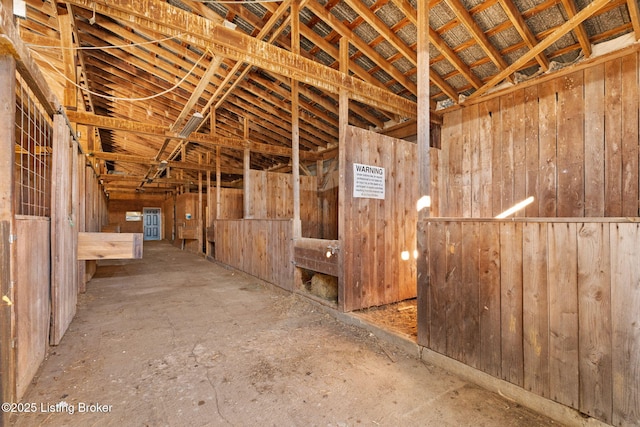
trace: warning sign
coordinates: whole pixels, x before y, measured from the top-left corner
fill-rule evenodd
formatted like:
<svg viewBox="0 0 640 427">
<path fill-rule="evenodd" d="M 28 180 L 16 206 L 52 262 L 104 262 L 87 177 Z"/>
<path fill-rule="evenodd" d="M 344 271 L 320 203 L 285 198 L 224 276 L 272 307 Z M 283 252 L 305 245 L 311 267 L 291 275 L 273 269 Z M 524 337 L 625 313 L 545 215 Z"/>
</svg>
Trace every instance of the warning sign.
<svg viewBox="0 0 640 427">
<path fill-rule="evenodd" d="M 354 163 L 354 181 L 353 198 L 362 198 L 385 199 L 385 168 L 380 167 Z"/>
</svg>

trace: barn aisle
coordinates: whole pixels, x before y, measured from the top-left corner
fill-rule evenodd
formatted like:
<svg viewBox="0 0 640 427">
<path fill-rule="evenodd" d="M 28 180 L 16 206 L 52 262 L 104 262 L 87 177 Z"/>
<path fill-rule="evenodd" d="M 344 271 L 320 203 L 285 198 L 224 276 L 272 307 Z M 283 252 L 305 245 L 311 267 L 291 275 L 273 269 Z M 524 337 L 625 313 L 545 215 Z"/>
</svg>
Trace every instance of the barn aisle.
<svg viewBox="0 0 640 427">
<path fill-rule="evenodd" d="M 144 248 L 144 259 L 103 263 L 79 301 L 78 313 L 59 346 L 52 348 L 23 401 L 36 411 L 12 417 L 14 426 L 95 426 L 115 425 L 158 426 L 162 425 L 223 426 L 277 425 L 282 426 L 418 425 L 449 426 L 550 426 L 554 422 L 394 349 L 390 343 L 381 343 L 368 332 L 340 322 L 320 307 L 252 278 L 179 250 L 164 242 L 147 242 Z"/>
</svg>

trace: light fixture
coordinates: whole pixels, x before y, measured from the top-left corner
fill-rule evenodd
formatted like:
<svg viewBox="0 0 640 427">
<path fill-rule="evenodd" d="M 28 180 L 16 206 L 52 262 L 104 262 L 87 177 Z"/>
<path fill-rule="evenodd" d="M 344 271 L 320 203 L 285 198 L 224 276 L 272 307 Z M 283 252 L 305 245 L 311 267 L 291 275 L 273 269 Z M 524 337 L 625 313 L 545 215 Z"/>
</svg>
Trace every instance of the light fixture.
<svg viewBox="0 0 640 427">
<path fill-rule="evenodd" d="M 236 29 L 237 25 L 225 19 L 223 22 L 223 26 L 229 29 L 234 30 Z"/>
<path fill-rule="evenodd" d="M 168 163 L 167 160 L 162 160 L 158 165 L 158 171 L 162 172 L 163 171 L 166 169 Z"/>
<path fill-rule="evenodd" d="M 181 138 L 186 138 L 194 131 L 198 128 L 204 119 L 204 117 L 200 112 L 196 112 L 187 122 L 182 130 L 180 131 L 179 136 Z"/>
</svg>

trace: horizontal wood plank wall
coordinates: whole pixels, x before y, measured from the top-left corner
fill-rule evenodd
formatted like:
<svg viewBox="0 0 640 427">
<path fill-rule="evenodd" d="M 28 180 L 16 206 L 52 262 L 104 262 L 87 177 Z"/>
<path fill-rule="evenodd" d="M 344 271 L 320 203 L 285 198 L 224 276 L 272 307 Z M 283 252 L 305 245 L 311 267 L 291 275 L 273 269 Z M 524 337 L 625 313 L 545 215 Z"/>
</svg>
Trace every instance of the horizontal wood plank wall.
<svg viewBox="0 0 640 427">
<path fill-rule="evenodd" d="M 215 259 L 220 262 L 231 266 L 287 290 L 292 291 L 294 278 L 293 255 L 293 226 L 291 220 L 275 220 L 242 219 L 238 220 L 215 220 L 214 225 L 216 246 Z"/>
<path fill-rule="evenodd" d="M 348 311 L 400 301 L 416 296 L 416 265 L 414 254 L 416 249 L 417 185 L 416 144 L 400 140 L 349 126 L 345 145 L 347 164 L 342 166 L 346 184 L 346 198 L 343 213 L 347 226 L 341 243 L 344 259 L 342 270 L 344 293 L 344 310 Z M 385 168 L 386 187 L 384 200 L 353 197 L 353 162 Z M 410 255 L 408 260 L 401 259 L 403 251 Z"/>
<path fill-rule="evenodd" d="M 419 308 L 419 344 L 548 398 L 614 425 L 640 425 L 640 333 L 637 326 L 640 301 L 640 274 L 636 264 L 640 256 L 640 224 L 632 222 L 567 220 L 562 222 L 521 220 L 517 221 L 430 219 L 419 225 L 426 235 L 419 238 L 427 244 L 426 257 L 430 284 L 421 288 L 420 300 L 430 300 L 429 306 Z"/>
<path fill-rule="evenodd" d="M 640 53 L 634 53 L 470 106 L 444 113 L 442 131 L 442 146 L 436 172 L 438 192 L 432 211 L 441 217 L 492 217 L 530 196 L 536 198 L 533 203 L 514 217 L 639 217 L 640 181 L 639 165 Z"/>
<path fill-rule="evenodd" d="M 52 345 L 58 345 L 76 312 L 77 296 L 78 292 L 77 259 L 77 227 L 75 227 L 77 201 L 73 196 L 78 192 L 70 191 L 73 187 L 77 169 L 77 142 L 72 142 L 70 131 L 64 118 L 58 114 L 54 118 L 53 151 L 52 184 L 51 247 L 51 329 L 49 338 Z"/>
<path fill-rule="evenodd" d="M 49 302 L 50 270 L 50 218 L 24 217 L 18 216 L 16 220 L 17 244 L 17 258 L 20 262 L 20 268 L 16 268 L 16 276 L 14 286 L 14 296 L 16 323 L 16 377 L 17 401 L 20 400 L 44 359 L 48 347 L 50 311 Z"/>
</svg>

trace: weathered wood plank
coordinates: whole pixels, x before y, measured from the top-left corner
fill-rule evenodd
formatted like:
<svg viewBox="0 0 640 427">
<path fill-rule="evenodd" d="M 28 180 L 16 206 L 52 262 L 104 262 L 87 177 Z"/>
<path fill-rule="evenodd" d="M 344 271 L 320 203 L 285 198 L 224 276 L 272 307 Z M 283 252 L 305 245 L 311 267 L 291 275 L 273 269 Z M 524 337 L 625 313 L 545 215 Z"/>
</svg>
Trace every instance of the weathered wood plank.
<svg viewBox="0 0 640 427">
<path fill-rule="evenodd" d="M 478 250 L 479 254 L 478 264 L 479 270 L 479 298 L 478 305 L 480 313 L 479 322 L 479 358 L 478 367 L 483 371 L 496 377 L 501 377 L 502 368 L 501 359 L 501 296 L 500 275 L 501 265 L 500 254 L 501 250 L 500 243 L 500 224 L 495 222 L 482 222 L 478 224 L 479 230 Z"/>
<path fill-rule="evenodd" d="M 523 271 L 526 272 L 523 277 L 523 333 L 524 355 L 524 388 L 541 396 L 549 397 L 549 312 L 547 264 L 547 244 L 548 224 L 542 223 L 525 223 L 523 231 Z"/>
<path fill-rule="evenodd" d="M 430 250 L 429 245 L 430 224 L 426 220 L 419 220 L 417 224 L 417 248 L 418 252 L 417 265 L 417 343 L 422 346 L 430 348 L 430 313 L 431 299 L 430 297 L 431 289 L 430 267 L 431 261 L 429 257 Z"/>
<path fill-rule="evenodd" d="M 445 236 L 445 262 L 446 266 L 444 290 L 447 303 L 445 307 L 446 333 L 447 338 L 446 353 L 448 356 L 460 361 L 464 361 L 463 325 L 464 327 L 463 308 L 463 301 L 466 296 L 462 293 L 463 262 L 462 239 L 462 224 L 458 222 L 452 222 L 447 225 Z"/>
<path fill-rule="evenodd" d="M 50 318 L 49 297 L 50 251 L 50 222 L 48 218 L 16 218 L 17 248 L 16 257 L 21 267 L 16 270 L 14 303 L 15 307 L 16 337 L 16 393 L 19 400 L 31 382 L 45 356 L 48 345 L 49 323 Z"/>
<path fill-rule="evenodd" d="M 294 260 L 297 267 L 305 268 L 311 270 L 338 277 L 339 272 L 337 252 L 340 250 L 340 244 L 338 240 L 330 240 L 306 238 L 302 238 L 294 241 Z"/>
<path fill-rule="evenodd" d="M 622 185 L 621 191 L 622 201 L 622 216 L 639 216 L 640 207 L 639 190 L 639 114 L 640 108 L 639 71 L 640 63 L 637 52 L 621 58 L 621 84 L 622 90 L 621 111 L 622 127 L 621 131 L 622 145 L 622 169 L 621 173 Z"/>
<path fill-rule="evenodd" d="M 539 133 L 539 111 L 538 90 L 538 86 L 532 86 L 524 89 L 524 109 L 526 113 L 524 119 L 524 125 L 525 133 L 524 137 L 525 147 L 525 151 L 526 195 L 535 197 L 533 203 L 526 207 L 525 216 L 530 217 L 535 217 L 539 216 L 540 204 L 539 190 L 540 172 L 539 167 L 540 163 L 539 152 L 540 154 Z"/>
<path fill-rule="evenodd" d="M 522 284 L 523 276 L 522 253 L 522 223 L 500 223 L 500 230 L 501 299 L 502 351 L 502 379 L 523 387 L 524 375 L 522 317 Z"/>
<path fill-rule="evenodd" d="M 605 63 L 605 176 L 605 216 L 622 216 L 622 103 L 621 62 L 619 58 Z"/>
<path fill-rule="evenodd" d="M 552 80 L 546 84 L 538 86 L 539 108 L 539 141 L 540 145 L 539 158 L 540 163 L 539 176 L 539 189 L 538 194 L 540 210 L 539 211 L 539 216 L 546 217 L 553 217 L 557 216 L 557 198 L 556 191 L 557 185 L 556 162 L 557 139 L 556 128 L 557 107 L 556 96 L 556 81 Z"/>
<path fill-rule="evenodd" d="M 640 307 L 640 272 L 637 261 L 639 256 L 640 240 L 640 224 L 611 224 L 611 245 L 612 289 L 611 294 L 612 324 L 613 372 L 613 424 L 619 426 L 635 426 L 640 425 L 640 335 L 638 307 Z"/>
<path fill-rule="evenodd" d="M 579 349 L 580 400 L 579 407 L 580 411 L 610 424 L 612 412 L 612 374 L 611 305 L 611 290 L 610 229 L 608 224 L 600 223 L 584 223 L 578 225 L 577 243 L 578 247 L 578 281 Z"/>
<path fill-rule="evenodd" d="M 548 271 L 549 295 L 549 327 L 550 333 L 549 344 L 550 398 L 573 408 L 578 408 L 579 402 L 578 307 L 577 288 L 577 232 L 575 223 L 551 224 L 548 229 L 549 256 Z"/>
<path fill-rule="evenodd" d="M 446 354 L 447 346 L 446 314 L 448 301 L 448 297 L 446 284 L 447 268 L 447 245 L 446 232 L 448 227 L 448 223 L 440 222 L 429 223 L 429 251 L 428 255 L 429 263 L 429 270 L 430 292 L 429 298 L 430 304 L 429 313 L 429 324 L 430 348 L 433 350 L 442 354 Z"/>
<path fill-rule="evenodd" d="M 557 116 L 557 216 L 564 217 L 579 217 L 584 216 L 584 123 L 583 72 L 577 72 L 558 79 L 557 84 L 558 95 Z"/>
<path fill-rule="evenodd" d="M 525 130 L 525 116 L 529 113 L 525 108 L 525 94 L 524 90 L 516 90 L 513 94 L 513 140 L 512 144 L 513 166 L 513 204 L 518 203 L 528 198 L 526 186 L 526 154 L 525 139 L 526 135 Z M 525 217 L 525 210 L 520 210 L 513 215 L 516 217 Z"/>
<path fill-rule="evenodd" d="M 605 96 L 604 65 L 599 64 L 584 70 L 584 81 L 585 101 L 584 105 L 585 111 L 584 135 L 585 139 L 585 164 L 584 168 L 585 176 L 585 217 L 602 217 L 605 213 Z"/>
<path fill-rule="evenodd" d="M 143 233 L 114 233 L 92 232 L 80 232 L 78 235 L 78 260 L 120 259 L 141 259 L 143 256 Z"/>
<path fill-rule="evenodd" d="M 460 250 L 462 254 L 461 259 L 461 282 L 459 288 L 459 297 L 461 302 L 462 324 L 462 334 L 463 358 L 464 363 L 473 367 L 477 367 L 479 363 L 480 311 L 479 303 L 480 299 L 479 295 L 480 281 L 480 237 L 479 233 L 480 227 L 479 223 L 474 222 L 468 224 L 462 223 L 462 242 Z"/>
<path fill-rule="evenodd" d="M 515 175 L 515 159 L 514 155 L 515 131 L 515 125 L 516 121 L 514 93 L 511 93 L 504 96 L 500 97 L 501 128 L 500 140 L 501 172 L 499 184 L 500 190 L 501 212 L 511 207 L 516 203 L 514 191 Z"/>
</svg>

